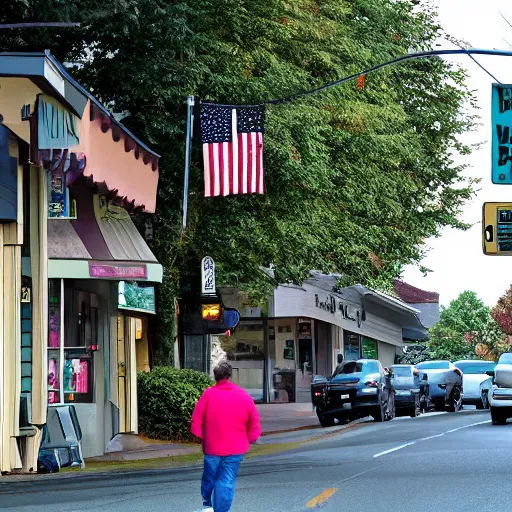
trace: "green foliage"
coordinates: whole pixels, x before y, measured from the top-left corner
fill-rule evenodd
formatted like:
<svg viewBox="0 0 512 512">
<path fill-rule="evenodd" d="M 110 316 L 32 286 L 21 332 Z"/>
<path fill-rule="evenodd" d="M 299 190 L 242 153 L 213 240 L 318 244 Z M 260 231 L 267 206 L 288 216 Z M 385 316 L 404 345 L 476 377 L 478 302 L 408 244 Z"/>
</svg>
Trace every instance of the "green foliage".
<svg viewBox="0 0 512 512">
<path fill-rule="evenodd" d="M 407 345 L 402 348 L 402 354 L 395 356 L 395 363 L 400 364 L 411 364 L 413 365 L 421 363 L 421 362 L 433 359 L 430 353 L 429 347 L 426 345 L 413 345 L 407 346 Z"/>
<path fill-rule="evenodd" d="M 405 264 L 421 260 L 424 239 L 438 234 L 443 226 L 466 227 L 456 219 L 464 202 L 472 196 L 472 182 L 464 182 L 463 167 L 454 164 L 454 153 L 470 153 L 456 137 L 474 128 L 474 119 L 463 111 L 474 100 L 464 84 L 465 73 L 441 59 L 420 59 L 368 75 L 362 90 L 352 82 L 291 103 L 268 107 L 265 141 L 266 196 L 204 199 L 200 143 L 196 143 L 192 156 L 188 228 L 182 244 L 178 244 L 183 173 L 186 96 L 192 93 L 206 100 L 237 104 L 252 104 L 309 89 L 407 53 L 432 48 L 441 32 L 429 3 L 412 0 L 191 0 L 116 0 L 107 3 L 96 0 L 28 0 L 0 6 L 0 20 L 81 21 L 82 28 L 60 31 L 17 31 L 0 34 L 0 47 L 11 50 L 50 48 L 59 59 L 81 64 L 70 71 L 115 111 L 128 111 L 127 126 L 162 154 L 154 249 L 165 268 L 166 285 L 159 292 L 159 314 L 162 358 L 169 352 L 174 298 L 196 291 L 199 262 L 207 253 L 217 261 L 218 283 L 238 287 L 256 298 L 266 297 L 277 282 L 302 282 L 310 269 L 344 274 L 342 285 L 360 283 L 384 290 Z M 259 269 L 273 265 L 275 280 Z"/>
<path fill-rule="evenodd" d="M 447 359 L 453 361 L 460 359 L 476 359 L 480 357 L 487 359 L 488 351 L 482 349 L 482 344 L 489 348 L 494 346 L 502 340 L 503 334 L 496 322 L 491 316 L 490 310 L 474 291 L 464 291 L 446 308 L 442 307 L 439 321 L 429 332 L 429 346 L 432 359 Z"/>
<path fill-rule="evenodd" d="M 191 370 L 160 366 L 153 368 L 150 373 L 138 372 L 138 397 L 139 427 L 140 431 L 149 437 L 156 439 L 171 440 L 189 440 L 193 438 L 189 432 L 191 417 L 196 403 L 203 391 L 214 383 L 204 373 Z"/>
</svg>

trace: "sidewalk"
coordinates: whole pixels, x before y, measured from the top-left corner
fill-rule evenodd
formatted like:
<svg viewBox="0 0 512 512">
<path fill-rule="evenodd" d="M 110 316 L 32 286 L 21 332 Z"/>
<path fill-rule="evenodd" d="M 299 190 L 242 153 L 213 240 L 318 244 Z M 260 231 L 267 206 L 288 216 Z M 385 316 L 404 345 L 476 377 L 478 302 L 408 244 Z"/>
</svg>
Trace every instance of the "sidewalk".
<svg viewBox="0 0 512 512">
<path fill-rule="evenodd" d="M 276 444 L 287 442 L 304 441 L 334 431 L 339 430 L 344 427 L 333 427 L 329 429 L 321 429 L 316 415 L 312 410 L 311 404 L 303 403 L 297 404 L 292 403 L 288 404 L 261 404 L 256 406 L 260 415 L 263 434 L 257 444 Z M 110 444 L 111 451 L 103 456 L 88 458 L 86 462 L 130 461 L 171 457 L 193 454 L 201 451 L 200 445 L 190 444 L 167 443 L 158 441 L 145 440 L 135 435 L 122 435 L 116 437 Z"/>
<path fill-rule="evenodd" d="M 263 434 L 264 436 L 273 433 L 303 429 L 321 428 L 315 412 L 313 412 L 311 403 L 277 403 L 275 404 L 260 404 L 256 406 L 260 415 Z"/>
</svg>

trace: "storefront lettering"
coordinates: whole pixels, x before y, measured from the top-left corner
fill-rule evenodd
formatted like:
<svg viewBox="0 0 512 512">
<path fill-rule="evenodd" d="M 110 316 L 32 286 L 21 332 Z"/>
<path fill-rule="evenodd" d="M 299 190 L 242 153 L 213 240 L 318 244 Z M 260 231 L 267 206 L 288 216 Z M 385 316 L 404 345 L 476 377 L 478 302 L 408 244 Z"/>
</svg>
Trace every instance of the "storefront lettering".
<svg viewBox="0 0 512 512">
<path fill-rule="evenodd" d="M 362 323 L 365 319 L 365 313 L 363 309 L 351 307 L 339 299 L 336 305 L 336 298 L 330 295 L 322 302 L 317 294 L 315 294 L 315 304 L 318 308 L 331 313 L 334 314 L 339 310 L 343 319 L 357 322 L 358 327 L 361 327 Z"/>
<path fill-rule="evenodd" d="M 89 272 L 91 277 L 98 278 L 111 278 L 134 279 L 146 279 L 147 275 L 147 270 L 145 265 L 139 266 L 122 266 L 89 264 Z"/>
<path fill-rule="evenodd" d="M 335 298 L 332 296 L 328 296 L 324 302 L 320 301 L 318 294 L 315 294 L 315 301 L 316 307 L 329 312 L 333 314 L 335 314 L 336 310 L 336 305 Z"/>
</svg>

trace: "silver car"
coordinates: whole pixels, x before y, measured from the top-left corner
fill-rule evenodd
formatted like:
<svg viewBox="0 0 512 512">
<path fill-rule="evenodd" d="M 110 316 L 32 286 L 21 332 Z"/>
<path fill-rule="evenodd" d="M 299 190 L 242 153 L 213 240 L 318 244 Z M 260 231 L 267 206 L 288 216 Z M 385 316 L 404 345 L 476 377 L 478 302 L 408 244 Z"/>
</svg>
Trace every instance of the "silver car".
<svg viewBox="0 0 512 512">
<path fill-rule="evenodd" d="M 477 409 L 489 409 L 489 393 L 492 386 L 492 378 L 486 373 L 494 371 L 496 363 L 488 361 L 474 360 L 459 360 L 453 364 L 463 372 L 463 405 L 475 405 Z"/>
</svg>

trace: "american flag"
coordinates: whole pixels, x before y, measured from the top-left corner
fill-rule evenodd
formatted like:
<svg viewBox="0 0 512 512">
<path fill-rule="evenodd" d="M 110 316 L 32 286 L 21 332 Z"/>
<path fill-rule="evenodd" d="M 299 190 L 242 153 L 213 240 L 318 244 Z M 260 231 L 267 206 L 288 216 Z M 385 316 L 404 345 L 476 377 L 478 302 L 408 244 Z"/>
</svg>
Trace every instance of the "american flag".
<svg viewBox="0 0 512 512">
<path fill-rule="evenodd" d="M 205 192 L 205 197 L 222 196 L 237 194 L 264 194 L 263 149 L 264 106 L 247 106 L 235 107 L 205 103 L 201 103 L 200 123 L 203 148 Z"/>
</svg>

